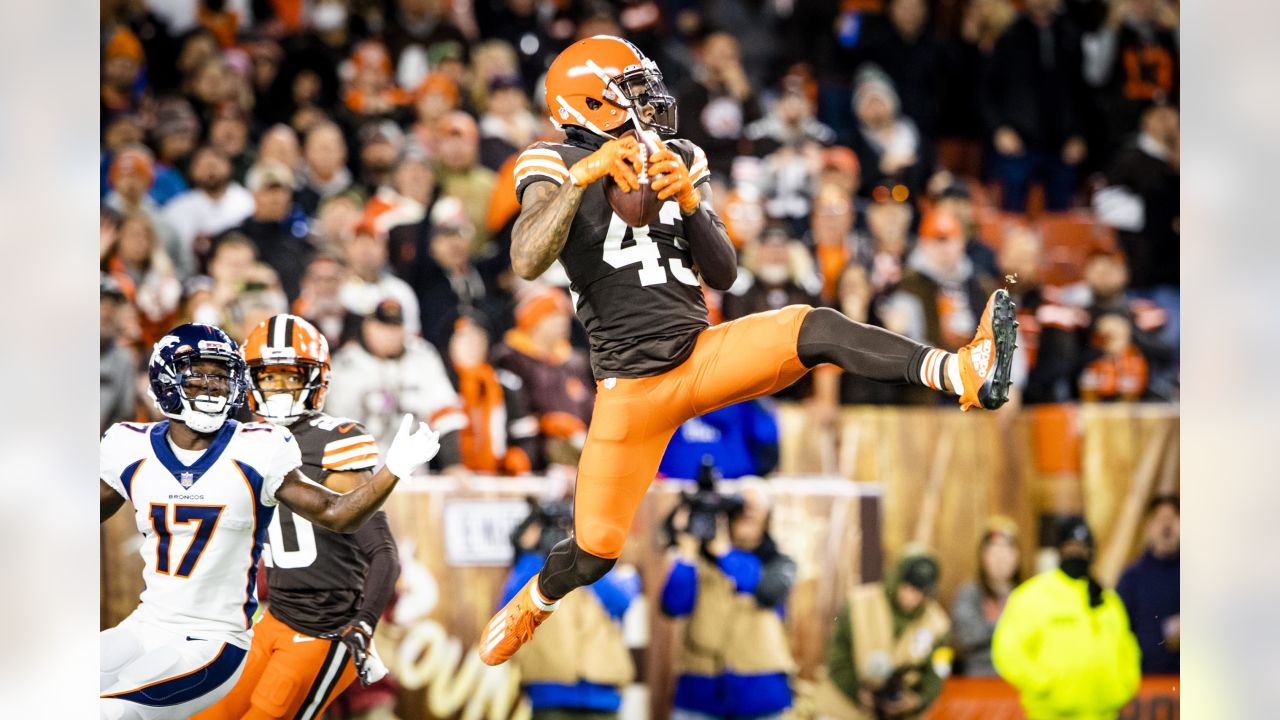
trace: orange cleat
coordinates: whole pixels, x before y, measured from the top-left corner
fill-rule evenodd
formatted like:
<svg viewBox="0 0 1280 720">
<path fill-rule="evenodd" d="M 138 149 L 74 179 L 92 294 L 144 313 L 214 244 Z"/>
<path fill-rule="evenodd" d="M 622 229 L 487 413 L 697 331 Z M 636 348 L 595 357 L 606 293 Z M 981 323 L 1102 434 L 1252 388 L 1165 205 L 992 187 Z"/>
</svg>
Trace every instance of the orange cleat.
<svg viewBox="0 0 1280 720">
<path fill-rule="evenodd" d="M 978 407 L 991 410 L 997 409 L 1007 402 L 1012 362 L 1016 343 L 1016 331 L 1018 324 L 1015 319 L 1014 304 L 1005 289 L 999 289 L 992 294 L 983 313 L 974 339 L 958 351 L 963 391 L 959 399 L 963 411 Z"/>
<path fill-rule="evenodd" d="M 536 628 L 551 615 L 551 611 L 543 611 L 534 604 L 531 593 L 535 591 L 533 586 L 537 578 L 536 574 L 487 624 L 480 638 L 480 659 L 488 665 L 498 665 L 508 660 L 526 643 L 531 639 Z"/>
</svg>

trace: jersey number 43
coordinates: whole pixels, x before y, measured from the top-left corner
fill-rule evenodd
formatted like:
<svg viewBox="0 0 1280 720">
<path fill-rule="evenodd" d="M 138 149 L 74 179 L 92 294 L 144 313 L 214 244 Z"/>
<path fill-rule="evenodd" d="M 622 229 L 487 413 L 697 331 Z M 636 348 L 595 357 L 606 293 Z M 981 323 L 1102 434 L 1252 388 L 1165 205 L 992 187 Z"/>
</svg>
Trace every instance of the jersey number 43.
<svg viewBox="0 0 1280 720">
<path fill-rule="evenodd" d="M 641 286 L 648 286 L 667 282 L 667 270 L 663 266 L 658 245 L 651 239 L 648 227 L 631 228 L 634 244 L 623 249 L 622 243 L 629 225 L 614 212 L 603 243 L 603 259 L 613 268 L 621 268 L 636 263 L 640 263 L 639 276 Z M 698 287 L 699 281 L 690 268 L 684 266 L 679 258 L 668 258 L 668 266 L 672 274 L 679 282 Z M 680 215 L 678 204 L 673 201 L 666 201 L 659 212 L 659 222 L 674 226 Z M 676 243 L 683 245 L 683 239 L 677 236 Z"/>
</svg>

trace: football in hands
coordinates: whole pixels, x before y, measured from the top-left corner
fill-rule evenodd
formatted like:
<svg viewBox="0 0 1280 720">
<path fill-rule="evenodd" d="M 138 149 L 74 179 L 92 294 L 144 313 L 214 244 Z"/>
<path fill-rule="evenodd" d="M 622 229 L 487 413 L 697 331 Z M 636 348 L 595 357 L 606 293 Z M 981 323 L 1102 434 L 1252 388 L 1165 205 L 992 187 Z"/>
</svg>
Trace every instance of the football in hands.
<svg viewBox="0 0 1280 720">
<path fill-rule="evenodd" d="M 656 222 L 663 203 L 651 188 L 648 174 L 649 158 L 657 149 L 656 145 L 650 144 L 642 135 L 637 138 L 639 140 L 641 169 L 638 174 L 639 188 L 629 192 L 624 191 L 609 175 L 604 178 L 604 190 L 607 201 L 615 213 L 630 227 L 644 227 Z M 620 137 L 636 134 L 634 130 L 629 130 Z"/>
</svg>

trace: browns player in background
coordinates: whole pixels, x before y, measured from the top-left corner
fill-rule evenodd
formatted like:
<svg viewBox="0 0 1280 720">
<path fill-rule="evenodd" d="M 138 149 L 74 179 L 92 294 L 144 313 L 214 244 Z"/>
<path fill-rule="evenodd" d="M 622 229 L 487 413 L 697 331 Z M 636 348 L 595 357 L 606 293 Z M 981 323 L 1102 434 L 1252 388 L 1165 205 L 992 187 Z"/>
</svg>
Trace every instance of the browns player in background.
<svg viewBox="0 0 1280 720">
<path fill-rule="evenodd" d="M 348 535 L 323 530 L 281 506 L 268 529 L 269 550 L 266 554 L 269 608 L 254 628 L 254 636 L 244 671 L 235 686 L 218 704 L 196 716 L 199 720 L 289 718 L 318 718 L 337 696 L 359 676 L 363 682 L 376 681 L 385 670 L 368 656 L 374 626 L 393 595 L 399 569 L 397 549 L 384 512 L 378 510 L 358 532 Z M 311 323 L 297 316 L 281 314 L 264 321 L 252 331 L 243 346 L 249 376 L 249 406 L 259 418 L 287 427 L 300 444 L 304 475 L 337 492 L 344 493 L 370 480 L 380 457 L 374 440 L 358 422 L 322 413 L 329 380 L 329 352 L 327 340 Z"/>
<path fill-rule="evenodd" d="M 711 209 L 706 155 L 688 140 L 671 139 L 651 155 L 647 171 L 662 208 L 657 224 L 631 229 L 609 208 L 601 179 L 610 177 L 625 190 L 638 188 L 639 146 L 635 136 L 619 137 L 630 128 L 670 136 L 676 131 L 676 108 L 657 66 L 629 42 L 612 36 L 594 36 L 571 45 L 556 58 L 546 75 L 547 107 L 567 135 L 564 143 L 537 142 L 523 152 L 515 168 L 517 197 L 522 206 L 511 236 L 512 267 L 524 279 L 535 279 L 558 258 L 568 274 L 590 342 L 597 394 L 575 489 L 575 534 L 554 546 L 541 570 L 489 623 L 481 637 L 480 658 L 490 665 L 506 661 L 524 644 L 567 592 L 600 579 L 617 561 L 637 507 L 654 476 L 669 438 L 690 417 L 785 388 L 819 364 L 832 363 L 852 374 L 883 382 L 916 384 L 959 395 L 962 408 L 997 408 L 1006 403 L 1016 326 L 1008 293 L 999 289 L 989 299 L 973 341 L 953 354 L 849 319 L 834 310 L 798 304 L 709 327 L 699 278 L 712 288 L 726 291 L 737 277 L 735 252 L 721 221 Z"/>
</svg>

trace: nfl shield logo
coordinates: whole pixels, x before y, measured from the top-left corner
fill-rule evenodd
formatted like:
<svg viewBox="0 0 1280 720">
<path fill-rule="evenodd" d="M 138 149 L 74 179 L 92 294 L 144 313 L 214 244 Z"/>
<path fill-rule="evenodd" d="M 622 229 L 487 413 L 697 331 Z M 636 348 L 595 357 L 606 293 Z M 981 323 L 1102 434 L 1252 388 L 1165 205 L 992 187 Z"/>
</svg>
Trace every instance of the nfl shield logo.
<svg viewBox="0 0 1280 720">
<path fill-rule="evenodd" d="M 182 472 L 180 475 L 179 480 L 184 489 L 189 489 L 194 482 L 194 474 L 190 472 Z"/>
</svg>

